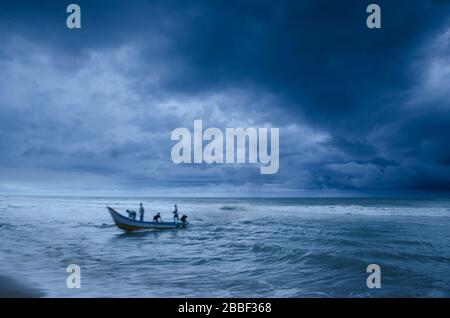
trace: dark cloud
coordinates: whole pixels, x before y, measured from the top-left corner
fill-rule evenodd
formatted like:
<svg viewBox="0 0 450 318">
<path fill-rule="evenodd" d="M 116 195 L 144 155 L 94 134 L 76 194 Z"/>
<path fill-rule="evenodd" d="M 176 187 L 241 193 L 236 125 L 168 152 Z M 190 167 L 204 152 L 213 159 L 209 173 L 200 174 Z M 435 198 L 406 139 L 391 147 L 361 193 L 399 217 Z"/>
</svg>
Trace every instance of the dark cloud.
<svg viewBox="0 0 450 318">
<path fill-rule="evenodd" d="M 367 2 L 354 0 L 338 1 L 311 0 L 295 1 L 204 1 L 78 1 L 82 9 L 82 30 L 65 29 L 65 7 L 68 3 L 53 1 L 4 2 L 0 14 L 0 39 L 4 44 L 0 50 L 0 71 L 2 75 L 0 158 L 6 169 L 30 167 L 52 171 L 104 176 L 113 178 L 127 188 L 163 187 L 271 185 L 287 189 L 378 189 L 383 188 L 450 189 L 449 119 L 450 109 L 446 84 L 450 80 L 449 53 L 450 7 L 446 1 L 376 1 L 382 7 L 382 30 L 370 30 L 365 26 Z M 179 126 L 191 127 L 194 118 L 201 118 L 209 125 L 220 127 L 239 124 L 244 126 L 269 124 L 281 128 L 281 155 L 280 172 L 275 176 L 260 176 L 256 167 L 202 166 L 174 166 L 170 160 L 170 131 Z M 0 181 L 6 186 L 15 179 L 11 177 Z M 95 187 L 105 187 L 102 178 Z"/>
</svg>

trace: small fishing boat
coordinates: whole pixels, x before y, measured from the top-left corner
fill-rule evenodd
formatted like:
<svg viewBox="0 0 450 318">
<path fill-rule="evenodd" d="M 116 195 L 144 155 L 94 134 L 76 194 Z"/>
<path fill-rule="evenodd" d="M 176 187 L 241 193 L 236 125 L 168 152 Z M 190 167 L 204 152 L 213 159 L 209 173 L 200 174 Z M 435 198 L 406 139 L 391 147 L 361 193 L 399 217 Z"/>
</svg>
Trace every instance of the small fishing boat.
<svg viewBox="0 0 450 318">
<path fill-rule="evenodd" d="M 175 229 L 186 228 L 190 222 L 153 222 L 139 221 L 125 216 L 119 213 L 112 208 L 108 207 L 107 208 L 115 224 L 121 229 L 129 231 L 145 230 L 150 229 Z"/>
</svg>

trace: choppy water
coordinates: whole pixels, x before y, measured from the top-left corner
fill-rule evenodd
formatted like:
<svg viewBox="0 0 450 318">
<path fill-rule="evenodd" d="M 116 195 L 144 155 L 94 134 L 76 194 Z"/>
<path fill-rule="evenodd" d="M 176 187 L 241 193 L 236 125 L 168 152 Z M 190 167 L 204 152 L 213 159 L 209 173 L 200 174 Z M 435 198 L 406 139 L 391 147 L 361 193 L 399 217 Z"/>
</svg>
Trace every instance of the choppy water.
<svg viewBox="0 0 450 318">
<path fill-rule="evenodd" d="M 363 297 L 408 296 L 450 297 L 450 200 L 372 199 L 164 199 L 36 197 L 0 197 L 0 267 L 3 275 L 14 277 L 42 290 L 46 296 L 79 297 L 103 296 L 122 297 L 144 296 L 165 297 L 312 297 Z M 142 200 L 146 208 L 146 218 L 159 211 L 169 220 L 173 204 L 178 204 L 181 212 L 189 215 L 193 227 L 183 230 L 134 233 L 125 233 L 114 226 L 105 208 L 107 204 L 122 210 L 137 207 Z M 370 291 L 366 286 L 366 266 L 373 263 L 380 264 L 382 272 L 382 289 Z M 66 266 L 73 263 L 80 264 L 82 273 L 81 289 L 67 289 L 66 284 Z"/>
</svg>

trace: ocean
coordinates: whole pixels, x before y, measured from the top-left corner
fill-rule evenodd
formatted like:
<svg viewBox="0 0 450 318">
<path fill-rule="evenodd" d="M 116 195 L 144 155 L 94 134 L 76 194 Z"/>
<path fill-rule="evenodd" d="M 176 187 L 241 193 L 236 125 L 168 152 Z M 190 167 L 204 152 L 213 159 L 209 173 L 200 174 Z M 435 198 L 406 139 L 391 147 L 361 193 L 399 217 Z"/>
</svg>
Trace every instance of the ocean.
<svg viewBox="0 0 450 318">
<path fill-rule="evenodd" d="M 0 196 L 0 274 L 40 291 L 44 297 L 450 297 L 450 199 L 378 198 L 249 199 L 239 198 L 140 198 Z M 173 205 L 178 204 L 180 215 L 187 214 L 192 226 L 182 230 L 153 231 L 126 233 L 116 227 L 106 209 L 107 204 L 123 213 L 127 209 L 137 210 L 140 202 L 144 204 L 147 221 L 158 211 L 165 221 L 171 220 Z M 68 274 L 65 270 L 70 263 L 81 267 L 81 288 L 70 289 L 65 285 Z M 381 289 L 369 289 L 366 284 L 368 264 L 378 264 L 381 270 Z"/>
</svg>

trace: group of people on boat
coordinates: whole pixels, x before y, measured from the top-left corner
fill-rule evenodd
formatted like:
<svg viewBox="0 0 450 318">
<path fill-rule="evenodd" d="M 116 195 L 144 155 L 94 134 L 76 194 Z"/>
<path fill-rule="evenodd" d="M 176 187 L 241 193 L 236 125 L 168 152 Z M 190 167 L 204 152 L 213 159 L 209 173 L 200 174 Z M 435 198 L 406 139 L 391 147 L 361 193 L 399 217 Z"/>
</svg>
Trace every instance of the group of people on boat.
<svg viewBox="0 0 450 318">
<path fill-rule="evenodd" d="M 179 218 L 177 205 L 174 205 L 174 210 L 172 213 L 174 222 L 179 222 L 186 223 L 187 221 L 187 217 L 186 215 L 182 215 L 182 216 L 183 217 Z M 144 220 L 144 216 L 145 210 L 142 203 L 140 203 L 139 214 L 139 220 L 142 221 Z M 136 218 L 137 214 L 135 211 L 129 210 L 125 210 L 128 214 L 129 218 L 133 219 L 134 221 Z M 153 218 L 153 222 L 157 223 L 162 222 L 162 218 L 160 213 L 157 213 Z"/>
</svg>

